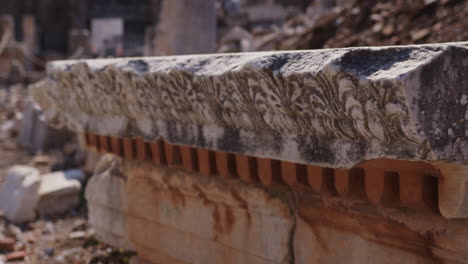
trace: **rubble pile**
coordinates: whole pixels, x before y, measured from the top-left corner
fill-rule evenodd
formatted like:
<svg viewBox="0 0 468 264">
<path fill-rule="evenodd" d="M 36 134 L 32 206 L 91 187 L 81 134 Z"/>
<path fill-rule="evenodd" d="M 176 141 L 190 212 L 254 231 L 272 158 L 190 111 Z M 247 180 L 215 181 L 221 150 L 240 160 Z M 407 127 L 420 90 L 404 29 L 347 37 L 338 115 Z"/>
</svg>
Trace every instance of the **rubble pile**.
<svg viewBox="0 0 468 264">
<path fill-rule="evenodd" d="M 83 218 L 75 213 L 75 215 L 69 214 L 60 218 L 48 219 L 43 219 L 21 225 L 17 225 L 4 221 L 0 219 L 0 263 L 33 263 L 37 264 L 66 263 L 129 263 L 134 255 L 134 253 L 112 248 L 97 241 L 94 235 L 94 231 Z"/>
<path fill-rule="evenodd" d="M 436 43 L 454 41 L 460 41 L 468 39 L 468 2 L 456 0 L 409 0 L 387 1 L 381 0 L 377 1 L 315 1 L 303 12 L 277 23 L 262 24 L 254 23 L 237 24 L 224 31 L 218 45 L 217 52 L 237 52 L 304 49 L 333 48 L 356 46 L 376 46 L 409 44 Z M 335 5 L 326 2 L 336 2 Z"/>
</svg>

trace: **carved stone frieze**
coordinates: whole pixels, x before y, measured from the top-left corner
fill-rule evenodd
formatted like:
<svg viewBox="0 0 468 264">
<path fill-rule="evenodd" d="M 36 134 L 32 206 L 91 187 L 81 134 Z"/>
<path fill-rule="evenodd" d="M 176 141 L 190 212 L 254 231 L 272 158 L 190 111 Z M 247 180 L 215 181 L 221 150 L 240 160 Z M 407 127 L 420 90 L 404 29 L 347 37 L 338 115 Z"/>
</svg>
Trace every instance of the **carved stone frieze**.
<svg viewBox="0 0 468 264">
<path fill-rule="evenodd" d="M 34 99 L 42 108 L 49 124 L 75 131 L 123 137 L 140 137 L 148 141 L 156 141 L 161 137 L 174 144 L 189 145 L 207 149 L 333 167 L 349 167 L 370 159 L 382 158 L 435 161 L 440 160 L 463 162 L 468 160 L 468 149 L 466 145 L 468 134 L 468 43 L 450 43 L 429 45 L 371 48 L 361 48 L 203 55 L 72 61 L 57 61 L 49 64 L 49 77 L 31 88 Z"/>
</svg>

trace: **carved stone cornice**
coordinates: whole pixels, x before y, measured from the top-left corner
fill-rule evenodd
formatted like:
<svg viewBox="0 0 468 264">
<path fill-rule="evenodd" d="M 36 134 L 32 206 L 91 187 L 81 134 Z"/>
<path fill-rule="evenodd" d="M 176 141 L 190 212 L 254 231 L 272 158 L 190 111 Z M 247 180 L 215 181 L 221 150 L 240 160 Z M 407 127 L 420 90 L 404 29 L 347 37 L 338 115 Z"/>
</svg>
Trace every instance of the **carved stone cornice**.
<svg viewBox="0 0 468 264">
<path fill-rule="evenodd" d="M 172 144 L 189 145 L 207 149 L 337 168 L 349 168 L 366 160 L 382 158 L 413 160 L 464 162 L 468 159 L 467 137 L 468 133 L 468 43 L 449 43 L 429 45 L 370 48 L 357 48 L 229 54 L 113 59 L 51 62 L 48 67 L 49 77 L 31 88 L 32 95 L 43 110 L 49 124 L 74 131 L 122 137 L 140 137 L 147 141 L 155 141 L 162 137 Z"/>
</svg>

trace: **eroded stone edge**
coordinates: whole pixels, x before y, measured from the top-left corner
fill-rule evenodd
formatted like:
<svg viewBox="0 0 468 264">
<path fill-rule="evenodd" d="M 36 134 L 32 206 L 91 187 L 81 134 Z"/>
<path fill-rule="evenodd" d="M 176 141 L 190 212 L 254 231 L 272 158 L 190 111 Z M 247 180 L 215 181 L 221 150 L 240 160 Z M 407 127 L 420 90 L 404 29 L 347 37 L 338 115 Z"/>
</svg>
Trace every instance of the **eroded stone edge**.
<svg viewBox="0 0 468 264">
<path fill-rule="evenodd" d="M 80 63 L 66 70 L 63 65 L 52 71 L 52 77 L 60 77 L 56 80 L 48 79 L 33 89 L 33 95 L 43 107 L 50 123 L 80 132 L 86 131 L 101 134 L 128 137 L 140 136 L 147 140 L 152 141 L 162 137 L 171 143 L 189 145 L 213 150 L 231 152 L 250 155 L 332 167 L 350 167 L 363 161 L 378 158 L 387 158 L 417 160 L 431 160 L 446 159 L 450 156 L 452 160 L 459 161 L 465 159 L 464 149 L 460 155 L 455 156 L 448 150 L 438 148 L 434 153 L 430 140 L 426 140 L 426 136 L 415 131 L 422 126 L 417 114 L 421 110 L 415 106 L 413 92 L 422 90 L 416 86 L 422 77 L 416 74 L 425 66 L 434 68 L 433 64 L 438 64 L 437 58 L 453 57 L 453 54 L 463 55 L 467 50 L 460 45 L 435 45 L 425 49 L 427 58 L 413 71 L 402 71 L 398 66 L 393 76 L 385 76 L 376 79 L 372 74 L 366 73 L 362 76 L 353 76 L 357 79 L 351 80 L 351 84 L 369 86 L 381 85 L 379 92 L 387 88 L 396 93 L 399 103 L 388 101 L 388 107 L 391 115 L 399 120 L 396 129 L 387 129 L 377 120 L 367 117 L 367 130 L 355 132 L 361 137 L 347 137 L 343 134 L 331 134 L 332 138 L 325 136 L 317 136 L 300 129 L 296 131 L 283 132 L 272 129 L 249 129 L 241 124 L 237 127 L 224 126 L 218 122 L 199 122 L 187 123 L 181 115 L 164 120 L 140 115 L 140 119 L 130 118 L 132 112 L 118 116 L 101 116 L 91 113 L 68 111 L 70 95 L 57 93 L 65 87 L 70 90 L 84 83 L 74 83 L 79 76 L 97 74 L 107 69 L 117 75 L 108 75 L 107 77 L 126 75 L 125 68 L 121 71 L 115 68 L 106 68 L 102 70 L 91 70 L 83 68 L 84 64 Z M 323 73 L 324 78 L 339 75 L 346 66 L 336 58 L 323 65 L 316 73 Z M 386 48 L 376 52 L 394 52 L 402 48 Z M 370 49 L 348 49 L 344 54 L 360 51 L 366 51 Z M 344 71 L 346 78 L 353 77 L 352 69 Z M 417 54 L 422 46 L 407 48 Z M 91 100 L 93 96 L 91 92 L 86 99 Z M 338 90 L 347 86 L 339 84 Z M 356 101 L 348 99 L 345 104 Z M 257 112 L 253 111 L 251 115 L 255 116 Z M 296 56 L 302 53 L 292 53 Z M 366 109 L 365 114 L 371 113 Z M 317 89 L 324 89 L 319 85 Z M 403 133 L 399 139 L 399 133 Z"/>
</svg>

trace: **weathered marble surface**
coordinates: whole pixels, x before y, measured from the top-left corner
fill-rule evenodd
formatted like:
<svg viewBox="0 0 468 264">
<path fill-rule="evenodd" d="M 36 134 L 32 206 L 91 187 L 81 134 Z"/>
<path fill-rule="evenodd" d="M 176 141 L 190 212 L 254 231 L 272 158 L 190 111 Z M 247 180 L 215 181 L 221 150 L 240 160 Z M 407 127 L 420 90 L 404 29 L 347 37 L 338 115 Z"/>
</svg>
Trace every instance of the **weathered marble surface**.
<svg viewBox="0 0 468 264">
<path fill-rule="evenodd" d="M 95 231 L 98 239 L 108 244 L 118 248 L 123 248 L 129 250 L 134 250 L 134 249 L 128 238 L 127 223 L 128 208 L 126 191 L 127 179 L 125 174 L 121 170 L 121 161 L 108 153 L 100 159 L 93 176 L 88 181 L 85 194 L 88 208 L 88 221 Z"/>
<path fill-rule="evenodd" d="M 158 168 L 142 163 L 125 162 L 123 170 L 128 177 L 127 188 L 127 230 L 129 239 L 140 257 L 153 263 L 223 263 L 281 264 L 292 263 L 292 232 L 294 228 L 294 218 L 288 205 L 293 199 L 291 195 L 275 194 L 260 188 L 233 180 L 229 181 L 218 177 L 204 176 L 167 168 Z"/>
<path fill-rule="evenodd" d="M 49 124 L 79 132 L 87 132 L 124 137 L 140 137 L 153 142 L 161 137 L 174 144 L 184 144 L 214 150 L 334 167 L 349 167 L 366 160 L 380 158 L 419 160 L 442 160 L 464 162 L 468 159 L 468 73 L 468 42 L 430 45 L 371 48 L 358 48 L 254 53 L 72 61 L 59 61 L 49 64 L 49 77 L 33 87 L 32 94 L 44 111 Z"/>
</svg>

